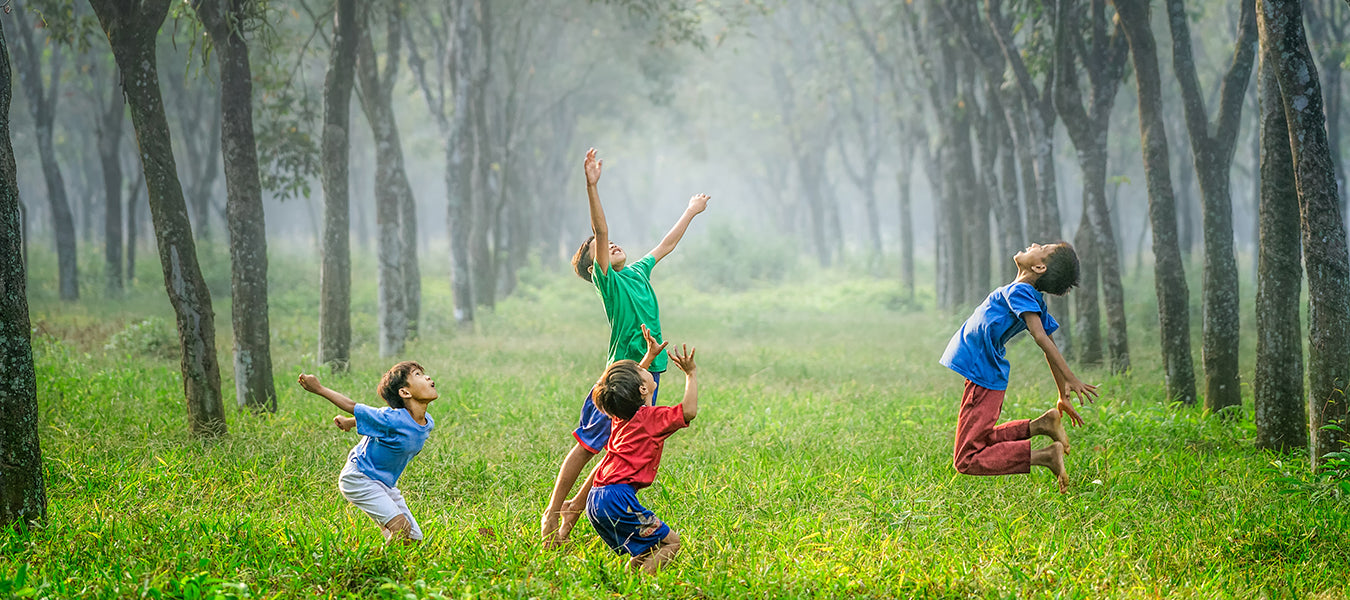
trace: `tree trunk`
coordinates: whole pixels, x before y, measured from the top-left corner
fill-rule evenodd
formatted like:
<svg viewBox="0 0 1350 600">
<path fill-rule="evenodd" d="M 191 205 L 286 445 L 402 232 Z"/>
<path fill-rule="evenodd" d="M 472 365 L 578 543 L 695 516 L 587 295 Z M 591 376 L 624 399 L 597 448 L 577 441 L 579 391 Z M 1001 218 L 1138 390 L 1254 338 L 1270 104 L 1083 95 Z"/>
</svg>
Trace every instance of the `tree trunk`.
<svg viewBox="0 0 1350 600">
<path fill-rule="evenodd" d="M 470 237 L 474 227 L 474 145 L 473 122 L 470 117 L 474 81 L 473 72 L 477 48 L 475 13 L 470 0 L 456 0 L 453 10 L 453 51 L 452 80 L 453 108 L 447 145 L 446 185 L 448 198 L 447 229 L 450 238 L 451 282 L 456 322 L 463 328 L 473 328 L 475 300 L 472 266 L 470 255 Z"/>
<path fill-rule="evenodd" d="M 121 168 L 121 143 L 125 112 L 122 96 L 114 84 L 107 105 L 100 115 L 96 129 L 98 149 L 101 161 L 105 200 L 105 277 L 107 294 L 111 297 L 120 296 L 124 290 L 122 269 L 123 261 L 122 193 L 123 179 Z"/>
<path fill-rule="evenodd" d="M 135 264 L 140 222 L 137 212 L 142 189 L 144 185 L 144 169 L 139 167 L 137 179 L 131 188 L 126 203 L 126 219 L 125 223 L 126 239 L 126 282 L 131 283 L 136 280 Z"/>
<path fill-rule="evenodd" d="M 1311 461 L 1319 469 L 1326 454 L 1343 449 L 1346 436 L 1343 432 L 1325 428 L 1329 425 L 1345 426 L 1346 410 L 1345 388 L 1350 384 L 1350 267 L 1350 258 L 1347 254 L 1346 231 L 1340 213 L 1337 186 L 1328 143 L 1319 80 L 1304 36 L 1300 3 L 1288 0 L 1261 0 L 1261 42 L 1278 55 L 1275 71 L 1279 80 L 1289 132 L 1300 210 L 1304 263 L 1309 288 L 1309 395 L 1312 435 Z"/>
<path fill-rule="evenodd" d="M 897 173 L 900 251 L 900 277 L 904 298 L 913 301 L 915 289 L 914 254 L 914 238 L 911 199 L 911 168 L 913 164 L 913 152 L 911 148 L 905 147 L 900 149 L 902 157 Z"/>
<path fill-rule="evenodd" d="M 155 37 L 167 14 L 169 0 L 144 1 L 132 11 L 116 0 L 90 0 L 108 38 L 121 73 L 142 160 L 166 289 L 175 311 L 182 354 L 181 367 L 186 398 L 190 433 L 197 435 L 218 435 L 226 432 L 215 343 L 214 316 L 209 292 L 199 267 L 187 211 L 173 156 L 169 130 L 161 96 L 156 66 Z"/>
<path fill-rule="evenodd" d="M 1308 448 L 1307 411 L 1304 402 L 1304 374 L 1299 302 L 1302 282 L 1299 208 L 1289 135 L 1276 71 L 1278 60 L 1272 45 L 1262 42 L 1259 78 L 1261 151 L 1260 155 L 1259 250 L 1256 307 L 1257 352 L 1253 383 L 1257 447 L 1283 451 Z"/>
<path fill-rule="evenodd" d="M 1195 403 L 1195 385 L 1189 338 L 1188 292 L 1177 236 L 1176 207 L 1172 189 L 1161 93 L 1161 84 L 1154 37 L 1150 28 L 1147 0 L 1115 0 L 1115 6 L 1130 45 L 1138 93 L 1141 130 L 1141 141 L 1149 201 L 1149 216 L 1153 234 L 1153 251 L 1155 258 L 1155 285 L 1157 294 L 1164 366 L 1169 400 L 1189 405 Z"/>
<path fill-rule="evenodd" d="M 234 366 L 237 405 L 255 413 L 276 411 L 276 395 L 272 369 L 267 289 L 268 262 L 264 212 L 252 112 L 252 74 L 248 47 L 242 29 L 248 16 L 248 0 L 194 0 L 193 5 L 213 39 L 220 76 L 221 140 L 227 192 L 227 216 L 232 264 L 232 322 L 234 334 Z"/>
<path fill-rule="evenodd" d="M 389 45 L 385 75 L 381 74 L 371 38 L 369 26 L 365 27 L 358 45 L 357 68 L 359 84 L 358 97 L 371 129 L 375 144 L 376 173 L 374 185 L 378 267 L 377 271 L 378 289 L 379 352 L 383 358 L 402 354 L 408 334 L 407 300 L 403 269 L 406 255 L 404 230 L 415 227 L 416 221 L 402 222 L 404 197 L 409 194 L 400 141 L 392 109 L 391 91 L 398 61 L 399 32 L 391 25 L 387 41 Z"/>
<path fill-rule="evenodd" d="M 321 182 L 325 198 L 320 314 L 319 362 L 336 371 L 346 372 L 349 368 L 351 336 L 350 309 L 350 236 L 349 157 L 350 100 L 353 84 L 358 36 L 356 0 L 336 0 L 336 15 L 332 45 L 324 87 L 324 126 L 322 138 Z"/>
<path fill-rule="evenodd" d="M 28 98 L 28 106 L 35 125 L 36 139 L 53 224 L 58 258 L 59 296 L 62 300 L 73 301 L 79 299 L 77 252 L 77 239 L 73 214 L 70 207 L 64 180 L 56 155 L 53 141 L 55 116 L 64 54 L 62 44 L 53 44 L 49 62 L 51 81 L 44 83 L 42 69 L 43 47 L 39 40 L 34 39 L 37 28 L 31 25 L 26 6 L 20 6 L 14 13 L 19 29 L 14 47 L 20 82 Z"/>
<path fill-rule="evenodd" d="M 12 79 L 7 41 L 0 27 L 0 374 L 0 435 L 0 529 L 9 529 L 12 524 L 39 524 L 45 521 L 47 504 L 43 478 L 39 434 L 40 422 L 36 394 L 37 388 L 31 344 L 31 329 L 26 296 L 26 281 L 16 166 L 11 140 L 9 114 L 12 90 Z"/>
<path fill-rule="evenodd" d="M 1239 30 L 1230 67 L 1222 80 L 1220 106 L 1214 122 L 1210 121 L 1193 61 L 1184 0 L 1166 0 L 1173 43 L 1173 62 L 1184 100 L 1184 111 L 1196 170 L 1198 174 L 1203 208 L 1204 261 L 1202 295 L 1203 336 L 1202 359 L 1205 375 L 1205 406 L 1213 413 L 1242 404 L 1238 363 L 1239 331 L 1238 274 L 1233 245 L 1232 204 L 1229 181 L 1236 144 L 1242 105 L 1252 68 L 1256 41 L 1254 0 L 1242 0 Z"/>
<path fill-rule="evenodd" d="M 1098 290 L 1099 276 L 1098 262 L 1099 248 L 1090 220 L 1088 211 L 1085 205 L 1074 241 L 1080 263 L 1080 284 L 1074 293 L 1075 315 L 1074 325 L 1078 351 L 1078 361 L 1086 365 L 1100 365 L 1103 359 L 1101 331 L 1100 326 L 1101 314 Z M 1088 203 L 1085 197 L 1084 204 Z"/>
</svg>

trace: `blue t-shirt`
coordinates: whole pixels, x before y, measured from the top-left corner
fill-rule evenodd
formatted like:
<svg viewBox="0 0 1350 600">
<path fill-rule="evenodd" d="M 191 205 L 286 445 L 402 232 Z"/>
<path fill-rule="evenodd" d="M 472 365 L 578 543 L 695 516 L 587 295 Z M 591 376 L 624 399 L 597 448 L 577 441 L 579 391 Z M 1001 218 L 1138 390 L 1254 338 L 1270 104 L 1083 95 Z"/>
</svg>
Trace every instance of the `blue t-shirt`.
<svg viewBox="0 0 1350 600">
<path fill-rule="evenodd" d="M 420 425 L 412 417 L 408 410 L 389 407 L 376 408 L 357 403 L 354 408 L 357 432 L 364 437 L 350 452 L 349 459 L 361 473 L 390 487 L 395 487 L 398 479 L 412 458 L 419 453 L 435 424 L 430 414 L 425 415 L 426 425 Z"/>
<path fill-rule="evenodd" d="M 940 362 L 979 386 L 992 390 L 1006 390 L 1011 367 L 1005 357 L 1005 345 L 1017 334 L 1027 329 L 1022 315 L 1026 313 L 1038 313 L 1046 334 L 1054 333 L 1060 327 L 1049 313 L 1043 295 L 1030 284 L 1015 282 L 993 290 L 950 340 Z"/>
</svg>

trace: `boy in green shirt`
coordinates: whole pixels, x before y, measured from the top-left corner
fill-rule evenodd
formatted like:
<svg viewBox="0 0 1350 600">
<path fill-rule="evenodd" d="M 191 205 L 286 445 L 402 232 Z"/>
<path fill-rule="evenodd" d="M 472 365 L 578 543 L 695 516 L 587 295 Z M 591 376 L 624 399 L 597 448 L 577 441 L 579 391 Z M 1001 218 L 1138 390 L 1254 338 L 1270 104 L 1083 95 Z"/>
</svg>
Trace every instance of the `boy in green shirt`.
<svg viewBox="0 0 1350 600">
<path fill-rule="evenodd" d="M 582 243 L 572 261 L 576 274 L 595 286 L 602 300 L 610 326 L 609 352 L 606 365 L 624 359 L 639 361 L 646 355 L 647 343 L 644 336 L 650 335 L 660 344 L 661 334 L 658 303 L 649 279 L 652 268 L 675 248 L 695 215 L 705 211 L 709 196 L 701 193 L 693 196 L 683 214 L 661 242 L 638 262 L 629 265 L 623 249 L 609 240 L 607 223 L 598 195 L 598 182 L 603 161 L 596 159 L 596 150 L 592 147 L 587 153 L 584 165 L 593 235 Z M 605 447 L 609 439 L 611 420 L 595 407 L 592 396 L 588 394 L 583 404 L 580 422 L 574 433 L 576 442 L 562 463 L 547 507 L 541 519 L 541 534 L 546 546 L 551 547 L 565 540 L 584 510 L 591 483 L 589 477 L 572 500 L 564 500 L 587 463 Z M 667 365 L 667 355 L 659 354 L 648 368 L 657 384 Z"/>
</svg>

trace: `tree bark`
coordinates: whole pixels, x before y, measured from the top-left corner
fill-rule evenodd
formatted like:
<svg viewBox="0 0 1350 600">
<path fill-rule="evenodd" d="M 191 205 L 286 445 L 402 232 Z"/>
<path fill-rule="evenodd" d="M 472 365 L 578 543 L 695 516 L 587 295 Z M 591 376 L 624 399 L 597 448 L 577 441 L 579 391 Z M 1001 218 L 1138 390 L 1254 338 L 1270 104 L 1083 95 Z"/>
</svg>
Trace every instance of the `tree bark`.
<svg viewBox="0 0 1350 600">
<path fill-rule="evenodd" d="M 1173 46 L 1173 65 L 1182 90 L 1186 123 L 1199 182 L 1203 207 L 1204 262 L 1202 292 L 1203 337 L 1202 359 L 1205 375 L 1205 404 L 1208 411 L 1216 413 L 1227 408 L 1241 405 L 1239 366 L 1239 320 L 1238 274 L 1233 245 L 1232 205 L 1229 178 L 1236 147 L 1242 106 L 1254 59 L 1256 42 L 1254 0 L 1242 0 L 1239 29 L 1230 65 L 1223 78 L 1220 93 L 1220 105 L 1214 121 L 1210 122 L 1192 56 L 1185 0 L 1166 0 Z"/>
<path fill-rule="evenodd" d="M 379 351 L 382 358 L 402 354 L 408 335 L 407 288 L 403 280 L 403 262 L 407 252 L 404 247 L 404 230 L 415 227 L 416 221 L 403 222 L 404 195 L 411 195 L 403 165 L 401 144 L 392 108 L 391 91 L 397 71 L 401 36 L 397 28 L 397 19 L 390 15 L 385 72 L 381 73 L 368 26 L 363 28 L 357 54 L 358 96 L 375 140 L 376 168 L 374 191 L 376 206 Z"/>
<path fill-rule="evenodd" d="M 31 344 L 31 328 L 26 296 L 26 282 L 16 165 L 11 140 L 9 115 L 12 92 L 12 75 L 7 41 L 0 26 L 0 415 L 5 415 L 0 420 L 0 531 L 14 524 L 39 524 L 45 521 L 47 503 L 43 478 L 39 434 L 39 415 L 36 397 L 36 381 Z"/>
<path fill-rule="evenodd" d="M 451 70 L 453 110 L 451 114 L 450 131 L 447 141 L 447 168 L 446 172 L 448 204 L 447 216 L 451 258 L 451 282 L 456 322 L 463 328 L 473 328 L 475 301 L 474 282 L 470 249 L 470 239 L 474 226 L 474 136 L 471 112 L 473 87 L 475 83 L 473 72 L 478 46 L 474 7 L 470 0 L 456 0 L 453 9 L 453 54 Z"/>
<path fill-rule="evenodd" d="M 43 49 L 35 34 L 36 28 L 30 21 L 26 6 L 18 6 L 14 12 L 18 26 L 18 30 L 14 47 L 20 82 L 28 98 L 28 106 L 35 125 L 36 139 L 54 230 L 58 258 L 59 296 L 62 300 L 73 301 L 79 299 L 77 240 L 74 218 L 67 195 L 64 178 L 57 160 L 53 139 L 55 118 L 64 54 L 62 44 L 54 44 L 48 64 L 50 69 L 49 81 L 44 83 L 42 68 Z"/>
<path fill-rule="evenodd" d="M 1077 302 L 1081 318 L 1093 319 L 1090 324 L 1080 325 L 1080 360 L 1090 364 L 1101 360 L 1096 289 L 1099 276 L 1107 314 L 1107 343 L 1112 373 L 1127 371 L 1130 365 L 1124 300 L 1115 230 L 1106 198 L 1109 120 L 1124 69 L 1128 46 L 1119 25 L 1112 27 L 1109 36 L 1104 0 L 1094 0 L 1088 7 L 1090 20 L 1082 26 L 1079 12 L 1084 8 L 1079 2 L 1061 0 L 1057 5 L 1056 72 L 1054 98 L 1057 109 L 1076 148 L 1083 179 L 1083 221 L 1080 225 L 1079 241 L 1091 247 L 1078 245 L 1081 253 L 1089 253 L 1092 273 L 1085 271 Z M 1085 109 L 1079 88 L 1076 60 L 1082 60 L 1089 82 L 1089 100 Z M 1070 32 L 1084 31 L 1083 39 L 1070 39 Z"/>
<path fill-rule="evenodd" d="M 324 88 L 324 127 L 322 137 L 321 182 L 325 198 L 320 313 L 319 362 L 336 371 L 345 371 L 349 369 L 351 336 L 350 311 L 350 232 L 349 157 L 350 98 L 352 92 L 358 39 L 357 8 L 355 0 L 336 0 L 336 14 L 332 44 Z"/>
<path fill-rule="evenodd" d="M 142 160 L 166 289 L 175 311 L 182 355 L 181 362 L 190 433 L 201 436 L 220 435 L 226 432 L 215 343 L 214 317 L 209 291 L 200 271 L 186 206 L 173 155 L 168 125 L 161 96 L 156 66 L 155 37 L 167 14 L 169 0 L 147 0 L 136 5 L 134 10 L 115 0 L 90 0 L 108 38 L 121 73 Z"/>
<path fill-rule="evenodd" d="M 1344 223 L 1340 213 L 1337 186 L 1329 148 L 1319 79 L 1304 36 L 1302 11 L 1299 2 L 1287 0 L 1263 0 L 1259 13 L 1262 44 L 1269 45 L 1278 58 L 1275 70 L 1279 80 L 1288 128 L 1299 200 L 1304 264 L 1309 290 L 1309 395 L 1312 437 L 1311 458 L 1314 468 L 1320 468 L 1326 454 L 1344 449 L 1346 433 L 1325 428 L 1330 425 L 1346 426 L 1346 388 L 1350 383 L 1350 267 Z"/>
<path fill-rule="evenodd" d="M 120 91 L 116 85 L 109 85 L 109 97 L 98 118 L 96 132 L 104 185 L 105 205 L 104 222 L 105 250 L 105 283 L 108 296 L 116 297 L 121 295 L 124 288 L 122 267 L 123 263 L 122 191 L 123 179 L 121 168 L 121 144 L 125 113 L 125 107 Z"/>
<path fill-rule="evenodd" d="M 1188 292 L 1177 234 L 1176 208 L 1171 181 L 1157 54 L 1148 14 L 1148 0 L 1115 0 L 1117 14 L 1129 42 L 1138 93 L 1142 149 L 1149 201 L 1149 216 L 1153 234 L 1153 250 L 1155 258 L 1155 283 L 1158 305 L 1164 367 L 1169 400 L 1189 405 L 1195 403 L 1195 385 L 1189 338 Z"/>
<path fill-rule="evenodd" d="M 234 366 L 237 405 L 255 413 L 276 412 L 277 402 L 270 352 L 270 333 L 267 289 L 268 258 L 264 211 L 252 111 L 252 75 L 248 45 L 241 30 L 253 7 L 248 0 L 193 0 L 193 5 L 215 43 L 215 54 L 220 74 L 221 142 L 227 190 L 227 216 L 232 264 L 232 322 L 234 334 Z"/>
<path fill-rule="evenodd" d="M 904 297 L 908 300 L 913 300 L 915 291 L 914 252 L 914 239 L 911 197 L 911 168 L 914 162 L 912 146 L 901 144 L 901 159 L 896 173 L 898 195 L 897 199 L 899 218 L 900 270 L 900 279 Z"/>
<path fill-rule="evenodd" d="M 1260 141 L 1259 249 L 1256 306 L 1257 353 L 1253 383 L 1257 447 L 1283 451 L 1308 448 L 1307 407 L 1304 403 L 1304 373 L 1299 301 L 1302 281 L 1299 205 L 1288 129 L 1277 75 L 1278 59 L 1271 44 L 1262 43 L 1259 75 Z"/>
</svg>

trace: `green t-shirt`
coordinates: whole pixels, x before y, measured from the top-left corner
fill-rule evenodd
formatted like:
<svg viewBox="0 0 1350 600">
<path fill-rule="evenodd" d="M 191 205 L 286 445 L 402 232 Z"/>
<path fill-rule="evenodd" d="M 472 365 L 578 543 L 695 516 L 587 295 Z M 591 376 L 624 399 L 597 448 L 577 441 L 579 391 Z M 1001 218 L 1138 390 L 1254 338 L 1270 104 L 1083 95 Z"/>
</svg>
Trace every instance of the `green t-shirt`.
<svg viewBox="0 0 1350 600">
<path fill-rule="evenodd" d="M 611 328 L 608 363 L 628 359 L 640 362 L 646 353 L 646 344 L 640 325 L 645 324 L 658 343 L 662 341 L 658 302 L 649 280 L 651 270 L 656 263 L 655 256 L 648 254 L 637 262 L 627 265 L 619 271 L 608 269 L 603 272 L 597 269 L 593 270 L 592 280 L 602 300 Z M 667 355 L 663 352 L 654 359 L 648 370 L 656 372 L 667 370 Z"/>
</svg>

